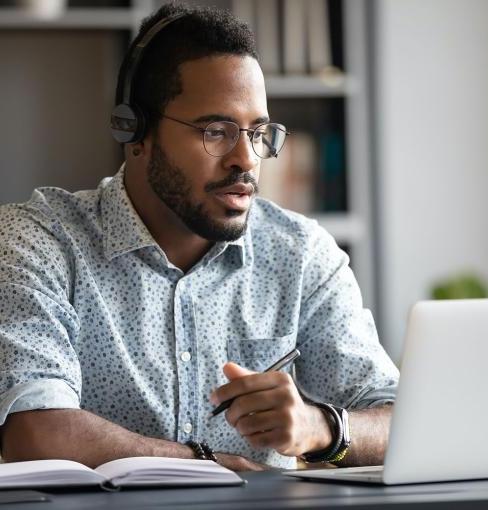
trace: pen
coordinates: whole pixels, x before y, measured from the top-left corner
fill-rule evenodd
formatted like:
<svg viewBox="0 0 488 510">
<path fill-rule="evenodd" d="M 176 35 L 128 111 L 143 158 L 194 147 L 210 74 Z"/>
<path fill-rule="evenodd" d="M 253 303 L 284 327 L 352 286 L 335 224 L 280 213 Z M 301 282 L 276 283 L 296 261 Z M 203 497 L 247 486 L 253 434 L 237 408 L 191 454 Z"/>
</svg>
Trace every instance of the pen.
<svg viewBox="0 0 488 510">
<path fill-rule="evenodd" d="M 300 351 L 295 348 L 290 352 L 276 362 L 265 370 L 264 372 L 277 371 L 294 361 L 294 360 L 300 356 Z M 216 408 L 212 411 L 210 417 L 214 417 L 230 407 L 234 399 L 230 399 L 223 402 Z"/>
</svg>

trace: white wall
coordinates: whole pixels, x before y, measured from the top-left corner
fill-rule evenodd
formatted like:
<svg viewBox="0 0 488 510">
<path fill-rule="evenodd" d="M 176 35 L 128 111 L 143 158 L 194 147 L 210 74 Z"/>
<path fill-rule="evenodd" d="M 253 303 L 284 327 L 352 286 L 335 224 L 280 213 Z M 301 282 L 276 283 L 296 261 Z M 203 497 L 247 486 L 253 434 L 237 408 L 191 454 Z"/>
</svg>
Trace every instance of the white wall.
<svg viewBox="0 0 488 510">
<path fill-rule="evenodd" d="M 433 281 L 469 268 L 488 280 L 488 0 L 378 0 L 375 54 L 377 59 L 376 94 L 378 128 L 379 192 L 380 289 L 383 342 L 395 361 L 399 361 L 409 306 L 417 300 L 427 297 Z"/>
</svg>

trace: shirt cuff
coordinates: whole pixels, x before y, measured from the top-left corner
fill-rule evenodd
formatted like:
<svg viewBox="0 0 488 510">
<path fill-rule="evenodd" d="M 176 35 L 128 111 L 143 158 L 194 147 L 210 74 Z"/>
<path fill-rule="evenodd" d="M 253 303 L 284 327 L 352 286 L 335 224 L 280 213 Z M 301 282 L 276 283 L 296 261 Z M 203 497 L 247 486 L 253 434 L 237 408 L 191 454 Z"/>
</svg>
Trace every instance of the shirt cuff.
<svg viewBox="0 0 488 510">
<path fill-rule="evenodd" d="M 382 405 L 394 403 L 396 396 L 398 383 L 395 381 L 381 388 L 367 388 L 350 403 L 346 408 L 355 409 L 363 409 L 381 406 Z"/>
<path fill-rule="evenodd" d="M 48 409 L 80 409 L 80 403 L 79 398 L 75 390 L 64 381 L 60 379 L 43 379 L 17 385 L 5 393 L 0 398 L 0 426 L 3 425 L 7 417 L 10 413 L 33 410 Z"/>
</svg>

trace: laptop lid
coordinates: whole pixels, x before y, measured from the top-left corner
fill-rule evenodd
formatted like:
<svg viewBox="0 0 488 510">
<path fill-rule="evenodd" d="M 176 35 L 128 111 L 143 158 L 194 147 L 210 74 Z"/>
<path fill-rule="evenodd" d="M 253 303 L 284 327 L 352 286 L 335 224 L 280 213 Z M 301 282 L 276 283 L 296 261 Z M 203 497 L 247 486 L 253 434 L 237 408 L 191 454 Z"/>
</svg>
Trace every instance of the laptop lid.
<svg viewBox="0 0 488 510">
<path fill-rule="evenodd" d="M 390 431 L 389 443 L 385 459 L 383 481 L 388 484 L 425 482 L 488 478 L 488 441 L 486 437 L 488 426 L 487 396 L 488 386 L 488 299 L 424 301 L 418 303 L 411 309 L 401 365 L 401 376 Z"/>
</svg>

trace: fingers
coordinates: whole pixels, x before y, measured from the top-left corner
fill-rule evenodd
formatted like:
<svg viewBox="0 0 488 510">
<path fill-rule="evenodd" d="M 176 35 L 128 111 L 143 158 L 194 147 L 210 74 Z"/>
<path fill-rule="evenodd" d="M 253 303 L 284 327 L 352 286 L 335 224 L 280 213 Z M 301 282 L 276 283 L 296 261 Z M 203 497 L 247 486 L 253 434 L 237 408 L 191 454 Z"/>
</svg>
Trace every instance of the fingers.
<svg viewBox="0 0 488 510">
<path fill-rule="evenodd" d="M 283 427 L 279 427 L 272 430 L 261 432 L 259 432 L 245 437 L 252 447 L 257 449 L 266 448 L 270 448 L 274 449 L 283 455 L 288 455 L 295 449 L 297 442 L 291 430 Z"/>
<path fill-rule="evenodd" d="M 213 405 L 217 405 L 224 401 L 242 396 L 243 395 L 254 393 L 292 384 L 293 382 L 290 375 L 284 372 L 275 372 L 256 373 L 238 378 L 218 388 L 212 392 L 210 399 Z"/>
<path fill-rule="evenodd" d="M 288 407 L 293 404 L 293 394 L 288 391 L 286 387 L 278 387 L 273 389 L 247 394 L 239 397 L 235 399 L 230 407 L 226 412 L 226 419 L 231 426 L 236 427 L 238 422 L 244 417 L 256 413 L 260 413 L 278 408 Z"/>
<path fill-rule="evenodd" d="M 231 381 L 237 378 L 249 375 L 256 373 L 233 362 L 229 362 L 224 365 L 223 370 L 225 376 Z"/>
<path fill-rule="evenodd" d="M 257 433 L 266 432 L 282 426 L 281 414 L 275 410 L 271 410 L 244 416 L 239 419 L 235 425 L 236 430 L 244 437 L 250 436 Z"/>
<path fill-rule="evenodd" d="M 218 463 L 234 471 L 261 471 L 268 470 L 271 468 L 269 466 L 252 461 L 244 457 L 240 456 L 222 453 L 216 453 Z"/>
<path fill-rule="evenodd" d="M 280 409 L 256 413 L 242 417 L 237 422 L 235 427 L 242 437 L 246 439 L 251 446 L 255 448 L 273 448 L 279 452 L 286 455 L 288 450 L 295 447 L 297 442 L 294 434 L 293 417 L 291 412 Z"/>
<path fill-rule="evenodd" d="M 284 388 L 274 389 L 242 396 L 237 398 L 226 413 L 226 419 L 249 444 L 256 448 L 273 448 L 283 455 L 293 454 L 298 448 L 301 429 L 300 420 L 299 405 L 293 393 Z"/>
<path fill-rule="evenodd" d="M 284 455 L 296 455 L 309 450 L 310 437 L 322 433 L 314 430 L 312 424 L 312 414 L 303 401 L 289 373 L 277 371 L 260 373 L 250 373 L 238 365 L 228 362 L 224 371 L 230 382 L 214 390 L 211 396 L 211 401 L 215 405 L 227 400 L 233 400 L 226 413 L 226 419 L 253 448 L 272 448 Z"/>
</svg>

